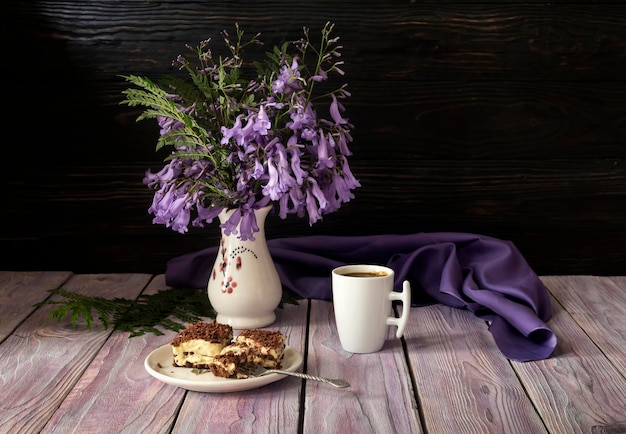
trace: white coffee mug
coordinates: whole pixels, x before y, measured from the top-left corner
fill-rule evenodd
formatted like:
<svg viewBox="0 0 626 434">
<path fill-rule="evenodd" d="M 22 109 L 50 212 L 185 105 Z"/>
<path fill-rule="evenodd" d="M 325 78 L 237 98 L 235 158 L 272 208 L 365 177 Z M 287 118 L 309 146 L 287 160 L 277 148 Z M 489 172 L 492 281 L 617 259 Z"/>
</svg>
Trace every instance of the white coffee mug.
<svg viewBox="0 0 626 434">
<path fill-rule="evenodd" d="M 384 345 L 388 331 L 388 326 L 397 326 L 396 337 L 401 338 L 409 318 L 411 300 L 410 283 L 404 280 L 402 292 L 393 292 L 394 276 L 394 271 L 388 267 L 366 264 L 340 266 L 334 269 L 332 273 L 332 290 L 334 311 L 337 329 L 341 344 L 344 350 L 354 353 L 370 353 L 379 351 Z M 393 300 L 400 300 L 403 304 L 402 314 L 400 318 L 392 316 L 392 304 Z"/>
</svg>

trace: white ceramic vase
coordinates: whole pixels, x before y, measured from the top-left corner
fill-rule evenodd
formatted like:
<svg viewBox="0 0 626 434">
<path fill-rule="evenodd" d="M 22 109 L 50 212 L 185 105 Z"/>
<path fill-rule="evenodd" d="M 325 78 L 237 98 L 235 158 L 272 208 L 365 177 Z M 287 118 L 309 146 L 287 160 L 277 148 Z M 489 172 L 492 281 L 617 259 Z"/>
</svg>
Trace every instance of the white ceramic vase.
<svg viewBox="0 0 626 434">
<path fill-rule="evenodd" d="M 210 303 L 217 314 L 216 321 L 225 324 L 229 324 L 236 329 L 265 327 L 273 323 L 276 318 L 275 310 L 282 299 L 282 285 L 268 248 L 265 233 L 265 220 L 272 206 L 268 206 L 255 211 L 259 231 L 253 234 L 255 239 L 243 241 L 236 235 L 225 235 L 223 229 L 218 253 L 208 283 L 208 295 Z M 218 215 L 220 222 L 224 223 L 235 210 L 227 210 Z"/>
</svg>

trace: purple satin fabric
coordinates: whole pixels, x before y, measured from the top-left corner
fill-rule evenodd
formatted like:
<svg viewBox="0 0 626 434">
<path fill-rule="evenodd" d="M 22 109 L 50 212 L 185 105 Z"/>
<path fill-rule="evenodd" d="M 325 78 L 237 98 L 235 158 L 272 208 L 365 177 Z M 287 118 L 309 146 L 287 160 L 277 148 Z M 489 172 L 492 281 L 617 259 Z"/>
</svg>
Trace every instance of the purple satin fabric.
<svg viewBox="0 0 626 434">
<path fill-rule="evenodd" d="M 551 317 L 551 306 L 548 291 L 512 242 L 481 235 L 462 233 L 418 233 L 407 235 L 378 235 L 351 237 L 317 236 L 268 240 L 268 246 L 284 287 L 305 298 L 332 300 L 331 269 L 345 264 L 366 263 L 386 265 L 395 271 L 395 289 L 400 292 L 403 280 L 409 280 L 412 287 L 412 306 L 421 306 L 436 303 L 469 310 L 479 317 L 491 322 L 489 329 L 498 347 L 507 358 L 519 361 L 547 359 L 556 347 L 557 337 L 546 323 Z M 174 258 L 167 262 L 166 282 L 170 287 L 205 288 L 217 254 L 217 246 Z"/>
</svg>

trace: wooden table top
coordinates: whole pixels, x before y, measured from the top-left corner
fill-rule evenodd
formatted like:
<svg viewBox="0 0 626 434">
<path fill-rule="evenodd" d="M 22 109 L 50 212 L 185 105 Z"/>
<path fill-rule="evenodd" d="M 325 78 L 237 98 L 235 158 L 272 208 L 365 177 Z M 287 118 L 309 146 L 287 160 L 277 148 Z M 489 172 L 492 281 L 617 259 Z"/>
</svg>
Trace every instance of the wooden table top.
<svg viewBox="0 0 626 434">
<path fill-rule="evenodd" d="M 97 322 L 92 329 L 72 326 L 68 318 L 58 322 L 48 318 L 52 306 L 32 307 L 50 296 L 47 290 L 60 287 L 80 293 L 105 297 L 135 298 L 140 292 L 152 293 L 166 288 L 163 275 L 129 274 L 103 274 L 75 275 L 70 272 L 4 272 L 0 273 L 0 433 L 221 433 L 225 432 L 284 433 L 566 433 L 626 433 L 626 276 L 541 276 L 552 296 L 554 318 L 548 323 L 558 336 L 558 347 L 549 359 L 524 363 L 507 360 L 496 347 L 485 322 L 469 312 L 440 305 L 412 308 L 411 318 L 403 339 L 389 339 L 380 353 L 360 355 L 347 353 L 340 348 L 330 302 L 309 299 L 277 310 L 277 322 L 268 328 L 279 329 L 288 336 L 287 344 L 303 354 L 304 363 L 300 370 L 314 375 L 345 378 L 352 386 L 341 390 L 325 384 L 289 377 L 257 389 L 227 393 L 200 393 L 168 385 L 152 377 L 144 367 L 144 360 L 155 349 L 170 342 L 176 332 L 130 338 L 128 332 L 114 332 Z"/>
</svg>

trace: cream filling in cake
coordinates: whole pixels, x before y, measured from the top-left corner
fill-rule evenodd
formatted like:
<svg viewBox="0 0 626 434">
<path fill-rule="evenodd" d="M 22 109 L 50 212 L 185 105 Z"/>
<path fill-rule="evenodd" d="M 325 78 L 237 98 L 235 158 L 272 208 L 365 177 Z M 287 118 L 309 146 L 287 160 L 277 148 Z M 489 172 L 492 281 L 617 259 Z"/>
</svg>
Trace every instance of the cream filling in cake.
<svg viewBox="0 0 626 434">
<path fill-rule="evenodd" d="M 212 373 L 215 377 L 234 378 L 232 377 L 245 378 L 243 377 L 238 377 L 237 372 L 242 361 L 238 357 L 231 354 L 222 355 L 215 356 L 215 357 L 209 366 Z"/>
<path fill-rule="evenodd" d="M 259 365 L 268 368 L 275 368 L 279 367 L 284 354 L 286 336 L 276 331 L 254 330 L 245 330 L 236 338 L 236 343 L 240 345 L 248 348 L 248 354 L 246 363 L 253 365 Z"/>
<path fill-rule="evenodd" d="M 260 360 L 262 358 L 271 358 L 277 361 L 282 354 L 284 350 L 284 346 L 282 345 L 278 347 L 269 347 L 261 346 L 253 339 L 239 336 L 236 342 L 245 346 L 249 348 L 257 353 L 256 359 Z M 255 356 L 252 353 L 251 356 Z M 254 360 L 251 361 L 254 362 Z"/>
<path fill-rule="evenodd" d="M 173 351 L 174 363 L 179 366 L 187 366 L 188 363 L 195 365 L 200 364 L 209 364 L 213 359 L 215 355 L 219 354 L 224 347 L 223 343 L 211 343 L 201 339 L 193 339 L 182 343 L 178 346 L 172 347 Z"/>
<path fill-rule="evenodd" d="M 237 343 L 235 343 L 224 347 L 220 352 L 220 355 L 230 355 L 237 358 L 241 363 L 245 362 L 248 358 L 249 348 L 241 345 Z"/>
</svg>

